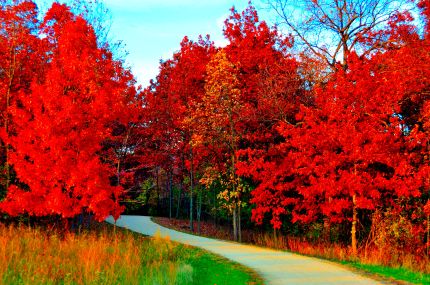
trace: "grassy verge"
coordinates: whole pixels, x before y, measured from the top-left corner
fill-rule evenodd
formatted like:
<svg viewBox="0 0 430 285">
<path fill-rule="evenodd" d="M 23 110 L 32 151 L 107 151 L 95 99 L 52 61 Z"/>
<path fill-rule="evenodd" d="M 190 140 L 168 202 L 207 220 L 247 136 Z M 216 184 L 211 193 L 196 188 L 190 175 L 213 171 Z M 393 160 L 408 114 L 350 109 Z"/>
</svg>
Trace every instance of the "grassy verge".
<svg viewBox="0 0 430 285">
<path fill-rule="evenodd" d="M 404 282 L 397 282 L 400 281 L 405 281 L 409 283 L 416 284 L 430 284 L 430 275 L 411 271 L 411 270 L 404 268 L 396 268 L 370 264 L 365 264 L 357 262 L 345 261 L 336 261 L 347 266 L 365 273 L 369 273 L 373 275 L 384 278 L 386 280 L 392 281 L 397 283 L 404 284 Z"/>
<path fill-rule="evenodd" d="M 186 261 L 193 267 L 195 273 L 192 282 L 182 284 L 256 284 L 263 284 L 262 279 L 254 272 L 236 263 L 231 262 L 222 257 L 210 253 L 199 249 L 194 248 L 190 251 L 195 255 Z"/>
<path fill-rule="evenodd" d="M 0 284 L 152 284 L 263 284 L 262 280 L 254 272 L 220 257 L 199 249 L 175 243 L 161 237 L 149 238 L 124 230 L 117 229 L 114 234 L 111 226 L 106 225 L 88 233 L 59 235 L 39 229 L 11 226 L 7 227 L 0 224 Z"/>
</svg>

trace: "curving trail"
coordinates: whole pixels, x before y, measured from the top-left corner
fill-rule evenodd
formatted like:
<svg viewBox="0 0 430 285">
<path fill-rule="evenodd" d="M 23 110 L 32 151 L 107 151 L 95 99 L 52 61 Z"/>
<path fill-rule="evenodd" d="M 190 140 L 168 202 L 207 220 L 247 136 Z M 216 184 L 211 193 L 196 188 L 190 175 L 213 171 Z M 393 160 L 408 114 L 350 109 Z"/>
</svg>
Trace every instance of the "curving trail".
<svg viewBox="0 0 430 285">
<path fill-rule="evenodd" d="M 323 284 L 332 285 L 339 284 L 345 285 L 384 284 L 377 281 L 361 276 L 333 263 L 315 258 L 306 257 L 286 252 L 273 250 L 249 245 L 245 245 L 232 242 L 222 241 L 188 234 L 165 228 L 151 221 L 149 216 L 122 216 L 117 222 L 117 226 L 123 227 L 136 232 L 151 236 L 158 232 L 163 236 L 169 236 L 171 240 L 190 245 L 202 248 L 220 255 L 253 269 L 261 275 L 267 285 L 296 284 L 304 284 L 308 285 L 315 284 L 321 285 Z M 112 216 L 106 222 L 113 223 Z"/>
</svg>

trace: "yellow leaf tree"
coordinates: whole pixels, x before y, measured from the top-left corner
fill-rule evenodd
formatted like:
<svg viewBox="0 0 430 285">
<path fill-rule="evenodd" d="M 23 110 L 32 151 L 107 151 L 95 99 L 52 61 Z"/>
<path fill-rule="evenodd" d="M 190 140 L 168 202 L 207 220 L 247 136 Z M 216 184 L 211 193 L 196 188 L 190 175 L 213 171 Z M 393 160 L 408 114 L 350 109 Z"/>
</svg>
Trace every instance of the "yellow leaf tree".
<svg viewBox="0 0 430 285">
<path fill-rule="evenodd" d="M 198 131 L 194 137 L 195 144 L 200 144 L 209 143 L 217 145 L 220 151 L 224 151 L 227 159 L 220 163 L 228 162 L 222 176 L 226 178 L 222 184 L 225 186 L 225 191 L 221 192 L 219 196 L 225 202 L 224 204 L 233 216 L 233 227 L 234 239 L 241 241 L 240 210 L 241 205 L 240 198 L 240 180 L 236 175 L 236 153 L 240 136 L 237 125 L 239 121 L 241 105 L 240 102 L 241 96 L 240 83 L 238 79 L 238 68 L 229 60 L 225 51 L 220 49 L 213 57 L 207 66 L 207 78 L 205 86 L 205 92 L 201 103 L 195 111 L 199 121 Z"/>
</svg>

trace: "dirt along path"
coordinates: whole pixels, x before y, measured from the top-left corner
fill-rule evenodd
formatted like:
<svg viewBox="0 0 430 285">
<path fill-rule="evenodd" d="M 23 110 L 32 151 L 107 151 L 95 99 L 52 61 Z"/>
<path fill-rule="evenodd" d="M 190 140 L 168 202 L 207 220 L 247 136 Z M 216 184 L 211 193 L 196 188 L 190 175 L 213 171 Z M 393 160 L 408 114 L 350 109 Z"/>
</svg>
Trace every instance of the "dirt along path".
<svg viewBox="0 0 430 285">
<path fill-rule="evenodd" d="M 316 284 L 352 284 L 356 285 L 367 284 L 384 284 L 379 282 L 357 274 L 339 265 L 327 261 L 286 252 L 273 250 L 259 247 L 201 237 L 188 234 L 165 228 L 151 221 L 150 217 L 144 216 L 121 216 L 115 225 L 140 233 L 151 236 L 155 235 L 158 231 L 163 237 L 169 236 L 171 240 L 205 249 L 251 268 L 261 275 L 267 285 L 294 284 L 305 284 L 309 285 Z M 107 221 L 113 223 L 111 216 Z"/>
</svg>

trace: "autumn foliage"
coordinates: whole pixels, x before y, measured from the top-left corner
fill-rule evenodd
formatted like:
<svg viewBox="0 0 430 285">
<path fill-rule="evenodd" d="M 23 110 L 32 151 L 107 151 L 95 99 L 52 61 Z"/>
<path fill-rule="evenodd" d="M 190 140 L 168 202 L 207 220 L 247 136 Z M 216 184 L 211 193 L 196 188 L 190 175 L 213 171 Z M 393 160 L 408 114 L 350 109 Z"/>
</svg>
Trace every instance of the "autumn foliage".
<svg viewBox="0 0 430 285">
<path fill-rule="evenodd" d="M 234 240 L 241 240 L 242 223 L 249 228 L 253 226 L 250 221 L 273 229 L 275 234 L 307 236 L 313 228 L 320 239 L 348 244 L 353 256 L 371 248 L 388 251 L 388 246 L 419 256 L 429 254 L 430 236 L 429 169 L 430 101 L 430 39 L 428 31 L 429 2 L 415 1 L 425 24 L 418 27 L 410 12 L 398 11 L 371 29 L 361 29 L 355 36 L 354 45 L 368 48 L 344 48 L 341 61 L 328 64 L 319 56 L 294 44 L 296 39 L 261 20 L 253 6 L 240 13 L 233 9 L 225 22 L 224 33 L 227 45 L 217 48 L 208 35 L 194 41 L 185 36 L 173 58 L 161 62 L 158 76 L 144 90 L 136 90 L 132 74 L 115 60 L 108 46 L 99 47 L 96 30 L 81 16 L 75 15 L 66 5 L 54 4 L 39 22 L 36 7 L 31 1 L 2 6 L 0 10 L 0 58 L 2 195 L 1 210 L 11 215 L 27 214 L 37 216 L 59 215 L 67 219 L 88 211 L 101 220 L 111 214 L 117 218 L 126 203 L 136 199 L 146 207 L 152 206 L 161 212 L 162 203 L 168 203 L 170 217 L 186 213 L 190 218 L 190 228 L 203 217 L 232 222 Z"/>
<path fill-rule="evenodd" d="M 85 212 L 94 213 L 97 219 L 103 219 L 111 213 L 117 218 L 122 208 L 118 202 L 124 190 L 119 186 L 110 184 L 109 177 L 115 174 L 113 166 L 101 162 L 102 142 L 112 135 L 112 123 L 116 121 L 128 123 L 127 111 L 131 109 L 135 94 L 132 75 L 113 59 L 112 55 L 108 50 L 98 47 L 95 33 L 91 26 L 81 17 L 73 14 L 67 6 L 54 3 L 40 24 L 36 19 L 36 6 L 29 1 L 18 5 L 2 7 L 3 22 L 7 28 L 12 27 L 19 30 L 9 32 L 18 39 L 5 46 L 13 53 L 12 59 L 5 59 L 8 66 L 5 70 L 13 74 L 1 78 L 5 100 L 2 111 L 4 126 L 1 133 L 6 155 L 4 163 L 9 168 L 13 168 L 14 175 L 6 174 L 7 195 L 1 205 L 2 209 L 10 215 L 27 214 L 36 216 L 59 215 L 66 218 Z"/>
</svg>

